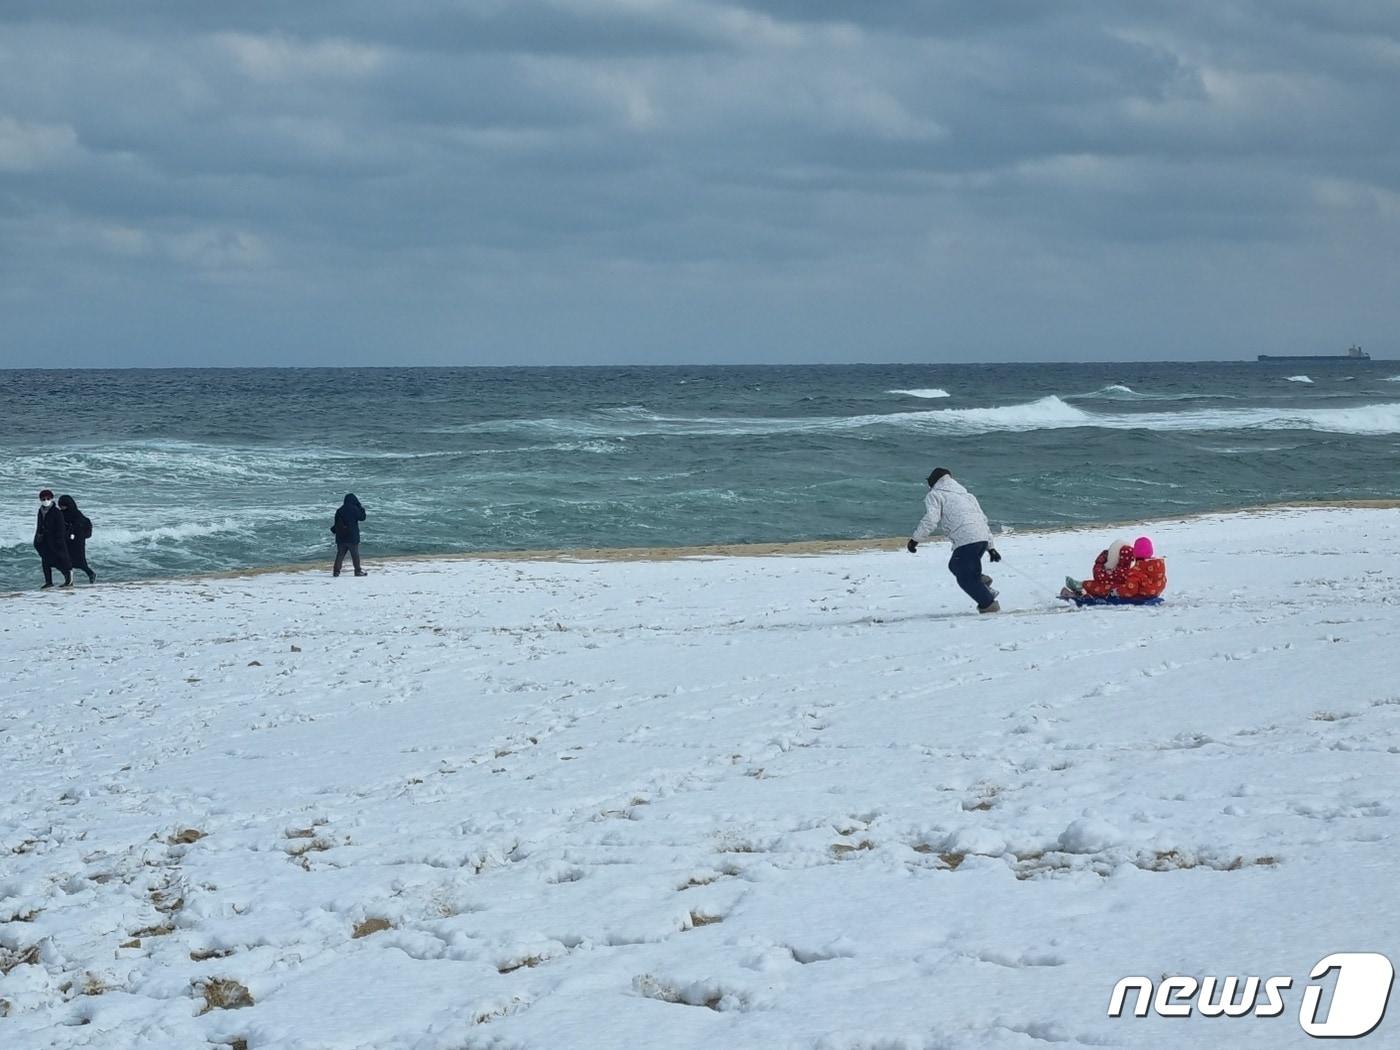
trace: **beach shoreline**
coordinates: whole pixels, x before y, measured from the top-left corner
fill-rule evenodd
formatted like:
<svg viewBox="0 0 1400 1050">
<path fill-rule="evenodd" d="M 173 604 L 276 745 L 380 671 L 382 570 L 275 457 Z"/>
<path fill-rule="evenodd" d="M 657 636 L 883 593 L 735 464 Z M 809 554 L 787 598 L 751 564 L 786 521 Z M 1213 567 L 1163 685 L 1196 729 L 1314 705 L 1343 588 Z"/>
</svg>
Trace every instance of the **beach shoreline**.
<svg viewBox="0 0 1400 1050">
<path fill-rule="evenodd" d="M 430 562 L 662 562 L 692 559 L 797 557 L 803 558 L 880 551 L 902 551 L 908 536 L 866 537 L 697 545 L 629 547 L 577 547 L 375 555 L 371 543 L 362 555 L 366 566 Z M 1128 521 L 1053 524 L 1003 530 L 998 537 L 1028 537 L 1080 532 L 1109 532 L 1120 530 L 1150 531 L 1153 526 L 1187 523 L 1208 518 L 1264 515 L 1292 511 L 1343 509 L 1374 510 L 1400 509 L 1400 499 L 1286 501 Z M 315 561 L 273 564 L 220 571 L 110 581 L 108 586 L 149 586 L 328 571 L 335 550 L 331 546 L 324 557 Z M 0 598 L 32 593 L 33 589 L 0 591 Z M 939 535 L 928 542 L 931 547 L 947 543 Z"/>
</svg>

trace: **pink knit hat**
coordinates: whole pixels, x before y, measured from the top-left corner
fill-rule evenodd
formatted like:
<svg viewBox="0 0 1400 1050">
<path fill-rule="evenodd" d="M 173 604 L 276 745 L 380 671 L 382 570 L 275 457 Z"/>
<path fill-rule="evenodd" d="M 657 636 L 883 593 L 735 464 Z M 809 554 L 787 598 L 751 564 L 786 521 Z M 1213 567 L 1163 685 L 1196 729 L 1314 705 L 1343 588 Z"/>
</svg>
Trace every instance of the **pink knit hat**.
<svg viewBox="0 0 1400 1050">
<path fill-rule="evenodd" d="M 1134 557 L 1139 560 L 1152 558 L 1154 555 L 1154 547 L 1151 539 L 1145 536 L 1136 539 L 1133 545 L 1133 549 Z"/>
</svg>

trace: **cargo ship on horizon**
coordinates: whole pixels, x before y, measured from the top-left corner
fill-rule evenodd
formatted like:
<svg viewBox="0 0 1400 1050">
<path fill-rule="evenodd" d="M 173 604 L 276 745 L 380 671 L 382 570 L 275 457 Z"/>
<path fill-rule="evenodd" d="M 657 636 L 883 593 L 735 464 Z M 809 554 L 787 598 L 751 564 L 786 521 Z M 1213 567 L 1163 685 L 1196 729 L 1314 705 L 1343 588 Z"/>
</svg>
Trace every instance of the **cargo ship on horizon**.
<svg viewBox="0 0 1400 1050">
<path fill-rule="evenodd" d="M 1343 364 L 1367 363 L 1372 360 L 1371 356 L 1363 351 L 1360 346 L 1353 345 L 1344 354 L 1324 355 L 1273 355 L 1261 354 L 1257 356 L 1257 361 L 1269 363 L 1317 362 Z"/>
</svg>

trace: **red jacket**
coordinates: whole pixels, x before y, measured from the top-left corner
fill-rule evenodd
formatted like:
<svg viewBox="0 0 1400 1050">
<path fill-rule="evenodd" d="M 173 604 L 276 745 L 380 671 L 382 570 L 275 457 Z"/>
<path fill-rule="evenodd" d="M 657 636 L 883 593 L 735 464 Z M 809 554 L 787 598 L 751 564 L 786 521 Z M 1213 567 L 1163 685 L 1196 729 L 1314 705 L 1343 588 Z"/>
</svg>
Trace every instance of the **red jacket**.
<svg viewBox="0 0 1400 1050">
<path fill-rule="evenodd" d="M 1116 592 L 1127 580 L 1135 561 L 1132 546 L 1126 544 L 1120 547 L 1117 566 L 1111 571 L 1107 569 L 1108 550 L 1102 551 L 1096 560 L 1093 569 L 1093 578 L 1083 582 L 1083 589 L 1086 594 L 1099 598 L 1108 597 Z"/>
</svg>

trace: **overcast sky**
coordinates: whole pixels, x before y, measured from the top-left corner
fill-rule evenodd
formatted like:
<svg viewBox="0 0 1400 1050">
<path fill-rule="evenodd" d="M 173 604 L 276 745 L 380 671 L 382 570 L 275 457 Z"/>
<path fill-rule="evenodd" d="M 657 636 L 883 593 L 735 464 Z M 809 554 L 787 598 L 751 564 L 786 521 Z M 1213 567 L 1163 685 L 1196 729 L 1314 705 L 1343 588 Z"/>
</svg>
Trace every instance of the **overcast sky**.
<svg viewBox="0 0 1400 1050">
<path fill-rule="evenodd" d="M 312 0 L 221 3 L 0 0 L 0 365 L 504 364 L 1161 359 L 1251 356 L 1259 351 L 1338 352 L 1357 341 L 1380 356 L 1400 356 L 1400 7 L 1396 0 L 1153 0 L 1109 3 L 1027 0 Z"/>
</svg>

